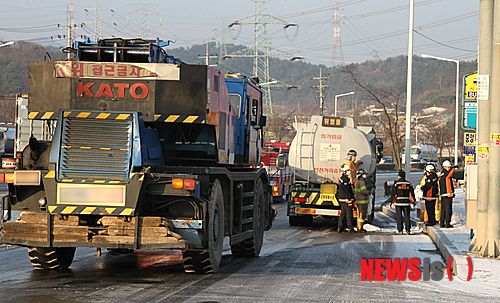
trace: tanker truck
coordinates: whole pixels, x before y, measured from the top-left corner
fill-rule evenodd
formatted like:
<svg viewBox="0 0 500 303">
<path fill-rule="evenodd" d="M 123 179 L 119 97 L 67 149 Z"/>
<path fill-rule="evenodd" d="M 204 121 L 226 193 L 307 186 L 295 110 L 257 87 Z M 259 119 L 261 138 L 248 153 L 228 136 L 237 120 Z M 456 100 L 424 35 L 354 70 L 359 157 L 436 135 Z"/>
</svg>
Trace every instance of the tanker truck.
<svg viewBox="0 0 500 303">
<path fill-rule="evenodd" d="M 376 170 L 376 148 L 377 140 L 373 128 L 368 126 L 358 126 L 352 117 L 344 117 L 312 116 L 309 123 L 294 123 L 296 135 L 292 142 L 289 157 L 290 166 L 294 173 L 291 194 L 291 198 L 288 202 L 287 214 L 289 218 L 289 224 L 293 226 L 300 225 L 307 226 L 313 223 L 313 217 L 320 216 L 327 218 L 338 217 L 340 213 L 340 205 L 335 196 L 337 183 L 341 174 L 341 167 L 349 150 L 357 150 L 357 159 L 363 162 L 358 168 L 364 168 L 368 172 L 367 185 L 373 188 L 375 184 Z M 368 221 L 373 220 L 374 212 L 374 200 L 372 196 L 368 210 Z M 357 217 L 357 213 L 354 209 L 354 216 Z"/>
</svg>

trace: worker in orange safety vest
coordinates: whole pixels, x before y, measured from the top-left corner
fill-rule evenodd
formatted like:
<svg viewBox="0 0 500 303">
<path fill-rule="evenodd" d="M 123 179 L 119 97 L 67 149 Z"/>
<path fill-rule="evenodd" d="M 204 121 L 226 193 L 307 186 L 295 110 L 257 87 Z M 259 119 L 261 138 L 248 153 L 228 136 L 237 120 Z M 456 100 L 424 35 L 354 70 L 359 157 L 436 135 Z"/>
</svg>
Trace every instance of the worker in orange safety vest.
<svg viewBox="0 0 500 303">
<path fill-rule="evenodd" d="M 440 174 L 439 181 L 439 186 L 441 202 L 441 207 L 440 228 L 449 228 L 454 227 L 451 225 L 452 209 L 452 201 L 455 196 L 453 183 L 452 176 L 455 170 L 455 167 L 452 168 L 450 161 L 445 160 L 442 165 L 443 169 Z"/>
</svg>

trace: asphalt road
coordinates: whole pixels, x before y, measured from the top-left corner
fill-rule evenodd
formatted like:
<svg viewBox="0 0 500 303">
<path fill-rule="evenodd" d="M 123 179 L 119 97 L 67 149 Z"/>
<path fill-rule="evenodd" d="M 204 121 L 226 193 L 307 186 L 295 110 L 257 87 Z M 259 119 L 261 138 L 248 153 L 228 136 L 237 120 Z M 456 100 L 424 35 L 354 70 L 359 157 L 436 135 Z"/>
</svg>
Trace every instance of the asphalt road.
<svg viewBox="0 0 500 303">
<path fill-rule="evenodd" d="M 491 301 L 491 297 L 444 288 L 439 284 L 431 282 L 369 282 L 361 281 L 360 260 L 364 258 L 378 258 L 425 257 L 441 260 L 434 246 L 416 247 L 410 252 L 407 245 L 423 235 L 400 236 L 389 232 L 371 232 L 363 234 L 335 233 L 336 220 L 316 219 L 311 227 L 289 227 L 285 203 L 274 204 L 279 213 L 271 230 L 266 232 L 264 246 L 259 258 L 232 258 L 228 244 L 225 248 L 220 272 L 210 275 L 184 274 L 180 252 L 167 250 L 138 251 L 126 254 L 111 254 L 104 249 L 101 257 L 97 257 L 95 249 L 78 248 L 72 265 L 69 270 L 57 271 L 46 271 L 34 270 L 30 263 L 26 248 L 0 247 L 0 302 L 193 302 L 330 302 L 343 301 L 374 302 L 480 302 Z M 393 220 L 378 213 L 374 224 L 384 227 L 394 227 Z"/>
</svg>

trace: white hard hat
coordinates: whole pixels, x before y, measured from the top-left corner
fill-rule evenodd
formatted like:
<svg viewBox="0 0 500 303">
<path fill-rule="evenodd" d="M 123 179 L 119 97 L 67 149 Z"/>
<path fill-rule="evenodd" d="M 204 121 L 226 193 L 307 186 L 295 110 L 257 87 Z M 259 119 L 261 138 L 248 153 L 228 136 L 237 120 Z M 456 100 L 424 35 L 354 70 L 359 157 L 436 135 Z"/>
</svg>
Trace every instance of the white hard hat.
<svg viewBox="0 0 500 303">
<path fill-rule="evenodd" d="M 451 162 L 447 160 L 445 160 L 442 164 L 443 167 L 451 167 Z"/>
<path fill-rule="evenodd" d="M 435 167 L 431 164 L 428 164 L 427 166 L 426 164 L 425 171 L 430 172 L 431 172 L 435 171 Z"/>
<path fill-rule="evenodd" d="M 350 167 L 348 165 L 344 164 L 341 166 L 341 171 L 344 172 L 345 172 L 350 170 Z"/>
</svg>

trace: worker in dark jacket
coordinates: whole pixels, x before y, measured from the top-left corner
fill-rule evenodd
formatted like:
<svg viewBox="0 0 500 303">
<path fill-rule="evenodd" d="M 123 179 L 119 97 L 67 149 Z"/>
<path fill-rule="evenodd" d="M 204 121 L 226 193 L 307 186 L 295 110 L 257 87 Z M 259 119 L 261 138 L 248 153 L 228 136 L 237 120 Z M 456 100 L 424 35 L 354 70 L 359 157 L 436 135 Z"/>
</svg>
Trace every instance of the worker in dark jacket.
<svg viewBox="0 0 500 303">
<path fill-rule="evenodd" d="M 441 202 L 441 208 L 440 227 L 442 228 L 444 227 L 449 228 L 454 227 L 451 225 L 452 209 L 452 201 L 454 196 L 455 198 L 452 176 L 456 168 L 452 168 L 450 161 L 447 160 L 442 163 L 443 169 L 439 178 L 439 186 Z"/>
<path fill-rule="evenodd" d="M 341 213 L 338 222 L 338 232 L 344 232 L 343 221 L 345 217 L 347 221 L 347 226 L 350 233 L 354 232 L 354 229 L 352 225 L 353 217 L 353 210 L 354 194 L 352 185 L 351 181 L 349 177 L 350 173 L 350 166 L 343 164 L 341 167 L 342 174 L 340 178 L 337 186 L 337 190 L 336 197 L 340 204 L 341 208 Z"/>
<path fill-rule="evenodd" d="M 410 182 L 405 179 L 406 175 L 404 171 L 400 170 L 398 174 L 398 181 L 394 183 L 396 193 L 394 202 L 393 202 L 396 207 L 396 212 L 397 228 L 399 233 L 402 234 L 403 230 L 402 221 L 402 213 L 404 213 L 405 219 L 406 232 L 409 236 L 411 227 L 410 222 L 410 207 L 412 204 L 415 205 L 415 195 L 414 190 Z"/>
<path fill-rule="evenodd" d="M 438 195 L 438 177 L 435 171 L 434 165 L 428 164 L 425 168 L 425 176 L 423 182 L 424 183 L 421 188 L 423 193 L 423 198 L 425 202 L 425 206 L 428 218 L 427 222 L 425 222 L 425 226 L 432 226 L 436 224 L 435 206 Z"/>
</svg>

